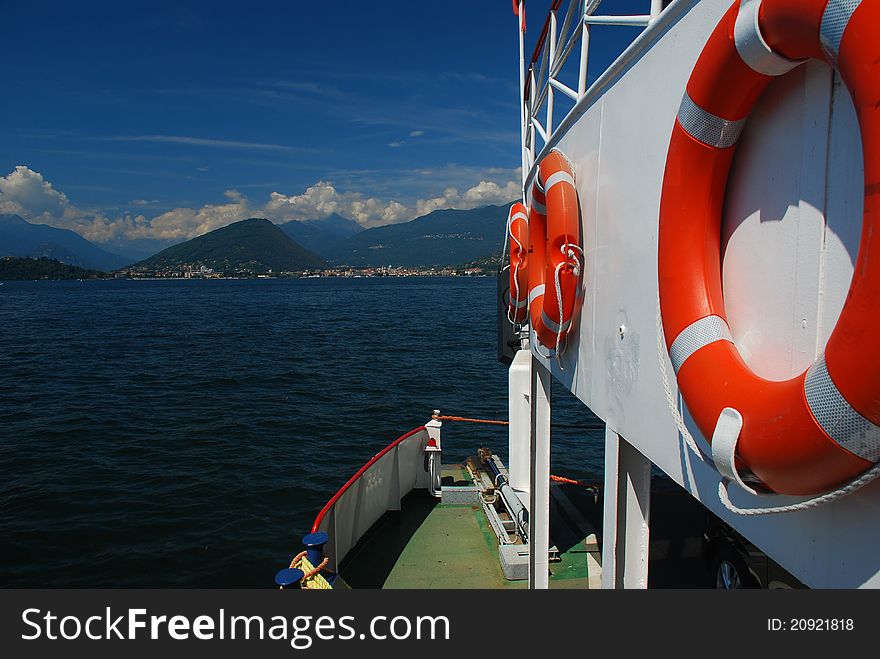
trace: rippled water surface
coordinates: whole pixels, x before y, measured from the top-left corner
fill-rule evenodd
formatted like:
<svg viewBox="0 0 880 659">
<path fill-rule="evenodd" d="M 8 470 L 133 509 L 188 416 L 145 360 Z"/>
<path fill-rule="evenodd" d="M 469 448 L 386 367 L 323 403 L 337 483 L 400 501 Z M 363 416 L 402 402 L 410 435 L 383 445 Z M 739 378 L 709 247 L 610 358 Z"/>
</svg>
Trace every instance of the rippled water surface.
<svg viewBox="0 0 880 659">
<path fill-rule="evenodd" d="M 495 358 L 494 278 L 372 278 L 234 281 L 5 282 L 0 293 L 0 586 L 270 586 L 275 571 L 292 555 L 319 508 L 357 468 L 395 437 L 427 421 L 433 408 L 459 415 L 506 419 L 506 370 Z M 554 472 L 590 480 L 602 473 L 602 431 L 588 410 L 557 387 L 554 391 Z M 506 454 L 504 428 L 444 425 L 444 459 L 459 461 L 482 444 Z"/>
</svg>

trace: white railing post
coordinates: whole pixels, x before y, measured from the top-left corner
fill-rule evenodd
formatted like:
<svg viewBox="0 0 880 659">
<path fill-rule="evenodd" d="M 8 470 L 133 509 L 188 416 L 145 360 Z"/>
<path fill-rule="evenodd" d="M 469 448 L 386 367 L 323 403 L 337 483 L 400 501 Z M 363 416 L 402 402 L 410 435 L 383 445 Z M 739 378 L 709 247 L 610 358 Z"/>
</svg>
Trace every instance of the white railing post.
<svg viewBox="0 0 880 659">
<path fill-rule="evenodd" d="M 442 449 L 441 440 L 442 420 L 433 417 L 425 426 L 428 437 L 425 450 L 428 456 L 429 468 L 429 493 L 438 498 L 442 497 L 442 484 L 441 461 Z M 434 417 L 440 416 L 440 410 L 434 410 Z"/>
<path fill-rule="evenodd" d="M 648 580 L 651 462 L 616 432 L 606 427 L 605 458 L 605 479 L 603 511 L 602 584 L 603 589 L 646 589 Z"/>
<path fill-rule="evenodd" d="M 581 50 L 580 55 L 578 86 L 578 100 L 584 97 L 587 89 L 588 61 L 590 33 L 590 28 L 586 21 L 586 0 L 585 1 L 584 14 L 582 18 Z"/>
<path fill-rule="evenodd" d="M 663 0 L 651 0 L 651 4 L 650 15 L 652 21 L 658 17 L 663 10 Z"/>
<path fill-rule="evenodd" d="M 529 113 L 530 119 L 530 138 L 529 167 L 530 169 L 535 160 L 536 154 L 537 153 L 535 139 L 534 106 L 536 95 L 536 89 L 537 81 L 536 81 L 534 69 L 532 67 L 530 74 L 530 100 L 529 105 L 530 109 Z"/>
<path fill-rule="evenodd" d="M 528 588 L 533 589 L 549 589 L 549 551 L 550 545 L 549 530 L 550 487 L 551 373 L 532 355 L 531 362 L 530 389 L 531 420 L 530 427 L 531 439 L 529 509 L 529 524 L 528 531 L 529 543 Z"/>
<path fill-rule="evenodd" d="M 549 49 L 548 74 L 547 116 L 545 127 L 547 139 L 552 135 L 553 127 L 554 88 L 548 81 L 552 79 L 555 63 L 557 40 L 557 11 L 551 11 L 550 16 Z"/>
<path fill-rule="evenodd" d="M 508 387 L 508 469 L 510 486 L 518 493 L 523 494 L 521 500 L 528 500 L 530 457 L 531 418 L 530 397 L 532 353 L 528 348 L 522 348 L 516 352 L 509 368 Z"/>
</svg>

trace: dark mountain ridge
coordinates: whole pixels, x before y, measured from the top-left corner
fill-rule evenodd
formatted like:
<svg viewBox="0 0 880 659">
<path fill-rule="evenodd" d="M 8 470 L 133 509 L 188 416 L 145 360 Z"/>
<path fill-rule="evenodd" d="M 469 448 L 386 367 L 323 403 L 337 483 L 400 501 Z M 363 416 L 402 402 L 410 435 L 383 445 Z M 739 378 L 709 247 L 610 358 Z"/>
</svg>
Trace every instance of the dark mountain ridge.
<svg viewBox="0 0 880 659">
<path fill-rule="evenodd" d="M 257 273 L 295 271 L 327 267 L 327 261 L 306 249 L 291 238 L 275 224 L 266 219 L 250 218 L 229 225 L 168 248 L 133 266 L 136 270 L 147 271 L 171 270 L 185 266 L 203 266 L 222 273 L 248 272 Z"/>
<path fill-rule="evenodd" d="M 0 256 L 10 256 L 51 259 L 74 266 L 105 271 L 111 271 L 131 263 L 130 259 L 106 251 L 90 242 L 72 230 L 58 228 L 43 224 L 32 224 L 19 215 L 0 215 Z"/>
<path fill-rule="evenodd" d="M 337 243 L 363 231 L 364 227 L 354 221 L 334 213 L 322 220 L 295 220 L 280 224 L 279 227 L 296 242 L 319 255 L 324 256 L 330 245 Z"/>
<path fill-rule="evenodd" d="M 455 265 L 479 259 L 501 250 L 509 204 L 465 210 L 442 209 L 407 222 L 366 229 L 344 241 L 327 244 L 320 254 L 335 264 L 360 267 L 385 265 L 414 267 Z"/>
</svg>

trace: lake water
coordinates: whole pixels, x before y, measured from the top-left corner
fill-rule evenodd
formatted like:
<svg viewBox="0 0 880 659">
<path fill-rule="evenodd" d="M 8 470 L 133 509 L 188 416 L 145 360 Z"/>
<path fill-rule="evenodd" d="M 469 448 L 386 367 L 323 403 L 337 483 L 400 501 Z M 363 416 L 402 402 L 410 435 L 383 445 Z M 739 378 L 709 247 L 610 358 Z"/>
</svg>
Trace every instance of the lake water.
<svg viewBox="0 0 880 659">
<path fill-rule="evenodd" d="M 448 414 L 503 419 L 507 416 L 507 369 L 496 360 L 494 278 L 365 278 L 355 279 L 47 282 L 5 282 L 0 296 L 0 587 L 134 587 L 271 586 L 275 571 L 287 564 L 320 507 L 358 467 L 400 434 L 427 421 L 435 407 Z M 592 481 L 602 476 L 603 434 L 594 416 L 558 386 L 554 388 L 553 473 Z M 445 423 L 443 431 L 445 461 L 458 461 L 485 444 L 506 458 L 506 428 Z"/>
</svg>

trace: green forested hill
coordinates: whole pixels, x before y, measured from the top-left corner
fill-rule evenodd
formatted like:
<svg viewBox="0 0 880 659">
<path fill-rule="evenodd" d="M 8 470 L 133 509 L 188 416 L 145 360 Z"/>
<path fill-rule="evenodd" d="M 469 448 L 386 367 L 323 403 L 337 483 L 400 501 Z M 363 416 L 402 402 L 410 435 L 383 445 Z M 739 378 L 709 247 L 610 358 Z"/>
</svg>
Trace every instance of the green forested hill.
<svg viewBox="0 0 880 659">
<path fill-rule="evenodd" d="M 56 260 L 44 258 L 12 257 L 2 257 L 0 261 L 0 280 L 42 280 L 97 279 L 107 277 L 106 273 L 96 270 L 86 269 L 62 263 Z"/>
<path fill-rule="evenodd" d="M 134 266 L 138 270 L 152 272 L 173 269 L 186 265 L 195 267 L 204 266 L 218 272 L 232 273 L 246 271 L 256 273 L 294 271 L 325 267 L 327 263 L 324 259 L 302 247 L 277 226 L 266 219 L 250 218 L 227 226 L 166 249 Z"/>
</svg>

